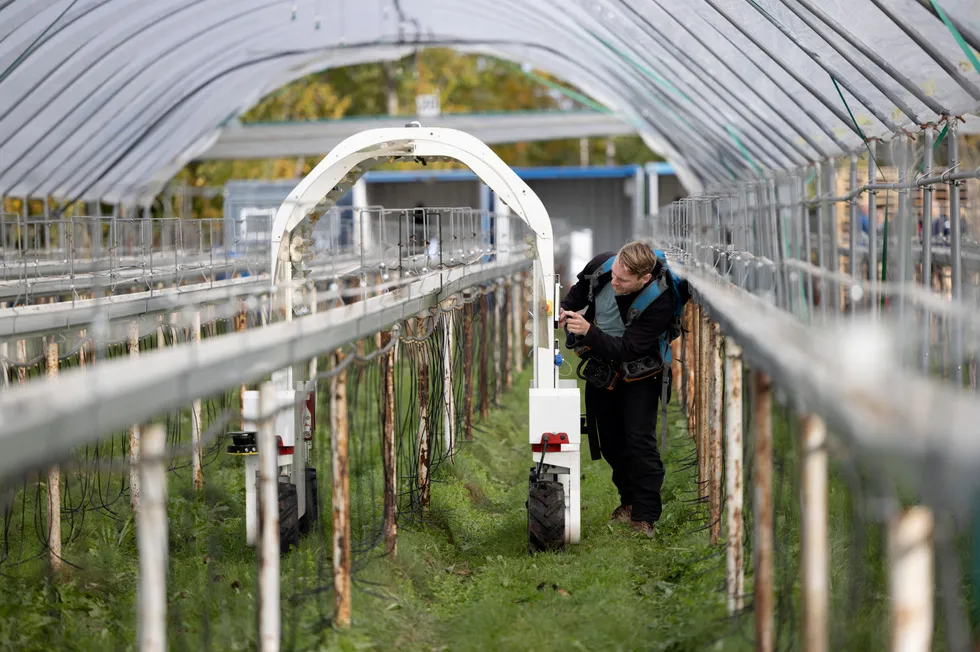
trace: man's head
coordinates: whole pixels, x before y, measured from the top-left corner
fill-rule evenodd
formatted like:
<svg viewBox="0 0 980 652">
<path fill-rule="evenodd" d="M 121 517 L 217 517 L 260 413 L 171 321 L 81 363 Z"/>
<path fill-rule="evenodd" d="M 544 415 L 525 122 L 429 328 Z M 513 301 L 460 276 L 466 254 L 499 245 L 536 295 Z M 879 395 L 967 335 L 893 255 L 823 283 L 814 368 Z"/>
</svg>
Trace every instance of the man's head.
<svg viewBox="0 0 980 652">
<path fill-rule="evenodd" d="M 629 294 L 640 290 L 650 281 L 657 262 L 656 256 L 648 244 L 637 241 L 626 243 L 620 250 L 612 266 L 612 278 L 611 283 L 616 294 Z"/>
</svg>

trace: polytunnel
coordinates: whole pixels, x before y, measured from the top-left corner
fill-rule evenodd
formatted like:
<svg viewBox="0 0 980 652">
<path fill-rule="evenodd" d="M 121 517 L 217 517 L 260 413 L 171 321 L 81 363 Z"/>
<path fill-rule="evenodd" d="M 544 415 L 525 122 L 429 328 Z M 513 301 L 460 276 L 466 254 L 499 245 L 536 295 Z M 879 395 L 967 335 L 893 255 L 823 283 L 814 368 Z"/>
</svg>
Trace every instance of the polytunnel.
<svg viewBox="0 0 980 652">
<path fill-rule="evenodd" d="M 420 46 L 443 46 L 490 54 L 546 70 L 584 90 L 634 127 L 649 146 L 677 166 L 684 184 L 693 189 L 819 160 L 859 147 L 866 138 L 881 138 L 972 112 L 980 102 L 980 68 L 975 51 L 980 45 L 980 7 L 968 0 L 833 0 L 698 0 L 682 3 L 653 0 L 478 1 L 459 3 L 395 0 L 359 2 L 273 1 L 11 0 L 0 8 L 0 194 L 129 203 L 146 202 L 187 162 L 204 153 L 225 124 L 277 88 L 314 70 L 400 57 Z"/>
<path fill-rule="evenodd" d="M 87 648 L 194 649 L 631 649 L 976 650 L 980 639 L 980 393 L 980 150 L 980 7 L 972 0 L 0 0 L 0 574 L 0 643 L 27 649 Z M 642 541 L 580 402 L 586 350 L 562 332 L 556 308 L 589 260 L 633 238 L 655 245 L 649 287 L 674 289 L 675 312 L 648 361 L 659 390 L 609 412 L 647 409 L 631 436 L 662 460 L 664 511 L 644 524 Z M 589 95 L 561 89 L 589 109 L 466 115 L 459 130 L 392 115 L 381 129 L 369 117 L 329 123 L 335 146 L 324 148 L 315 121 L 243 127 L 237 119 L 279 88 L 321 70 L 403 58 L 427 48 L 451 48 L 546 72 Z M 255 153 L 300 158 L 292 180 L 234 179 L 222 187 L 169 186 L 188 163 Z M 580 164 L 511 168 L 490 144 L 579 137 Z M 667 161 L 614 166 L 612 119 Z M 469 170 L 381 170 L 389 162 L 424 163 L 462 162 Z M 591 378 L 593 389 L 610 390 L 634 358 Z M 589 166 L 589 138 L 606 138 L 606 166 Z M 221 197 L 223 214 L 196 209 L 193 199 Z M 303 156 L 331 149 L 302 181 Z M 242 139 L 219 157 L 212 147 L 232 134 Z"/>
</svg>

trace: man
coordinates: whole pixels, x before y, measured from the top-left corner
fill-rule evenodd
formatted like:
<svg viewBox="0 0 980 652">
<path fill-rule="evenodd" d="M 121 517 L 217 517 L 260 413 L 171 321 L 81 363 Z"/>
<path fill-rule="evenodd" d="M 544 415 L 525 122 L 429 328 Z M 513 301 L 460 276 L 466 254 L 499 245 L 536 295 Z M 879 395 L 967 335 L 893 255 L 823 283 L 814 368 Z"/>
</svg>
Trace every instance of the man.
<svg viewBox="0 0 980 652">
<path fill-rule="evenodd" d="M 588 263 L 560 305 L 560 325 L 576 337 L 575 349 L 596 367 L 592 372 L 586 367 L 585 377 L 593 379 L 586 386 L 586 409 L 591 434 L 598 434 L 599 449 L 612 468 L 613 481 L 619 492 L 621 505 L 612 513 L 612 520 L 630 524 L 633 529 L 653 539 L 662 510 L 661 489 L 666 474 L 657 445 L 656 428 L 658 399 L 664 387 L 662 362 L 664 337 L 674 318 L 675 304 L 671 275 L 644 242 L 629 242 L 618 251 L 608 272 L 603 267 L 615 254 L 606 251 Z M 631 314 L 634 302 L 647 287 L 656 283 L 672 291 L 663 291 L 638 314 Z M 619 376 L 610 390 L 607 381 L 594 382 L 595 369 L 613 369 Z M 633 372 L 640 368 L 640 373 L 625 373 L 624 363 L 632 363 Z M 599 458 L 594 439 L 590 437 L 593 459 Z"/>
</svg>

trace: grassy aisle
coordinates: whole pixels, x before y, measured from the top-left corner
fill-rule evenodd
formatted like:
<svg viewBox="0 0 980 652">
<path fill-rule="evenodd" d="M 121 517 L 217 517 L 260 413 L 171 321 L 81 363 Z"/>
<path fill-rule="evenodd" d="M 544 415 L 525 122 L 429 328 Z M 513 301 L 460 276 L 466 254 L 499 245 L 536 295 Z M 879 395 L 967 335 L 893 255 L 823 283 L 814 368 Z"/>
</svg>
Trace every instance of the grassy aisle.
<svg viewBox="0 0 980 652">
<path fill-rule="evenodd" d="M 401 529 L 397 559 L 379 559 L 359 575 L 371 595 L 355 590 L 352 632 L 331 634 L 332 649 L 427 650 L 523 650 L 532 648 L 598 650 L 688 650 L 748 648 L 747 640 L 736 635 L 715 646 L 714 642 L 732 632 L 724 607 L 724 550 L 708 546 L 700 510 L 690 502 L 695 488 L 692 472 L 683 468 L 693 448 L 675 403 L 670 406 L 671 439 L 666 454 L 665 510 L 655 543 L 635 536 L 626 526 L 609 524 L 608 516 L 618 503 L 606 461 L 593 462 L 583 452 L 583 542 L 567 553 L 529 556 L 526 551 L 526 497 L 529 447 L 526 443 L 527 399 L 524 389 L 514 389 L 474 436 L 474 441 L 462 446 L 453 465 L 444 465 L 433 491 L 432 525 Z M 527 387 L 523 376 L 516 387 Z"/>
</svg>

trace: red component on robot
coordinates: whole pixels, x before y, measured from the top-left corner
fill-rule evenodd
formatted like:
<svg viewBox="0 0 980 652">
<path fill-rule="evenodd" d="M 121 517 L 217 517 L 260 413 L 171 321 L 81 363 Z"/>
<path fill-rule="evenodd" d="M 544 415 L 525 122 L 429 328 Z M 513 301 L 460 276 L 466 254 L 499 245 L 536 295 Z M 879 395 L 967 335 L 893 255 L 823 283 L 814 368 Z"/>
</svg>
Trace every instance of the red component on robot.
<svg viewBox="0 0 980 652">
<path fill-rule="evenodd" d="M 561 452 L 561 445 L 570 443 L 567 433 L 562 432 L 560 433 L 542 433 L 541 443 L 531 445 L 532 452 L 541 452 L 545 436 L 549 437 L 546 452 Z"/>
</svg>

